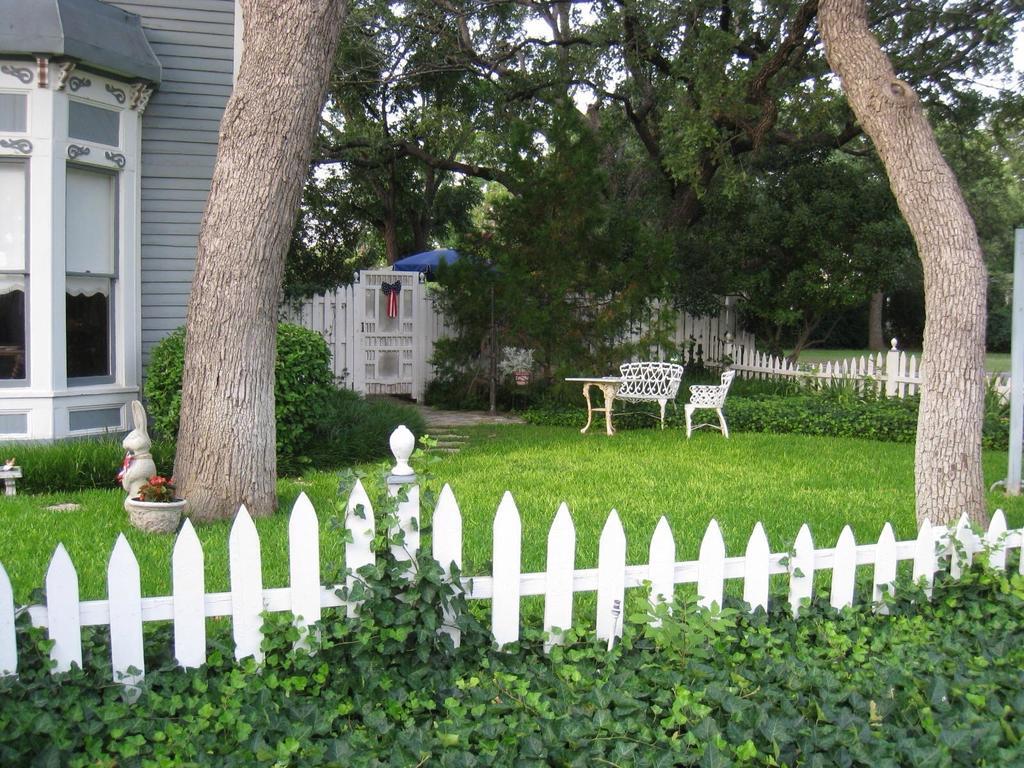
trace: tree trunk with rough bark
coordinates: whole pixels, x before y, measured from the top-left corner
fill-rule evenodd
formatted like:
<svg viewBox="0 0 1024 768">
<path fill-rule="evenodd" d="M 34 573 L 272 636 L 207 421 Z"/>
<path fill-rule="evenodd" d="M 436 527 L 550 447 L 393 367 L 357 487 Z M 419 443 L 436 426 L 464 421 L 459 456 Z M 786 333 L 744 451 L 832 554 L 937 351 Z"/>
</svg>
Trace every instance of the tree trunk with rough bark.
<svg viewBox="0 0 1024 768">
<path fill-rule="evenodd" d="M 914 237 L 924 269 L 926 316 L 923 357 L 925 366 L 917 435 L 915 476 L 918 521 L 948 524 L 966 512 L 975 522 L 987 523 L 981 460 L 981 435 L 984 395 L 985 269 L 975 228 L 954 175 L 941 154 L 919 100 L 907 83 L 900 81 L 868 27 L 864 0 L 822 0 L 819 7 L 820 28 L 829 63 L 840 79 L 854 113 L 875 146 L 885 166 L 893 193 Z"/>
<path fill-rule="evenodd" d="M 869 305 L 868 328 L 868 347 L 870 351 L 876 352 L 885 351 L 888 347 L 884 340 L 883 319 L 884 293 L 879 291 L 872 294 Z"/>
<path fill-rule="evenodd" d="M 253 515 L 268 515 L 276 509 L 276 444 L 274 383 L 277 313 L 287 247 L 292 232 L 346 6 L 344 0 L 240 0 L 243 20 L 243 52 L 235 86 L 221 122 L 218 151 L 208 200 L 202 223 L 187 320 L 187 341 L 175 475 L 179 493 L 189 501 L 189 515 L 200 522 L 231 517 L 243 502 Z"/>
</svg>

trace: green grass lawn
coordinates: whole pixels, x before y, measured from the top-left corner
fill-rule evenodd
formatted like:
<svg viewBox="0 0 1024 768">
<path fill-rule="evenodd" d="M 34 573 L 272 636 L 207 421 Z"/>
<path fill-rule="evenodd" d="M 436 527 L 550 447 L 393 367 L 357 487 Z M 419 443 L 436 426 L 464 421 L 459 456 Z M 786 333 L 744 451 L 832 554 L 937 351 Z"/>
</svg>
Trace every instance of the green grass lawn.
<svg viewBox="0 0 1024 768">
<path fill-rule="evenodd" d="M 826 362 L 877 354 L 870 352 L 866 349 L 824 349 L 813 348 L 803 350 L 800 355 L 799 362 L 812 364 L 822 362 Z M 1010 353 L 999 353 L 991 352 L 986 354 L 986 370 L 990 372 L 1010 372 Z M 912 349 L 907 351 L 920 357 L 921 349 Z"/>
<path fill-rule="evenodd" d="M 689 442 L 678 429 L 621 431 L 610 439 L 603 434 L 581 435 L 573 428 L 511 426 L 473 428 L 468 448 L 430 462 L 426 487 L 437 491 L 445 481 L 452 486 L 463 514 L 465 574 L 490 573 L 492 520 L 503 491 L 512 491 L 523 519 L 523 568 L 530 571 L 543 570 L 548 528 L 560 502 L 567 501 L 577 528 L 577 568 L 596 566 L 598 539 L 610 509 L 616 508 L 626 530 L 630 563 L 645 563 L 650 536 L 660 516 L 666 516 L 676 537 L 678 559 L 694 559 L 709 519 L 719 520 L 730 555 L 741 554 L 755 521 L 763 521 L 774 551 L 791 545 L 802 522 L 810 523 L 818 547 L 832 546 L 844 524 L 851 524 L 859 543 L 874 542 L 885 520 L 893 523 L 898 539 L 914 536 L 913 446 L 851 439 L 761 434 L 736 434 L 728 441 L 713 433 L 699 433 Z M 93 491 L 58 495 L 20 496 L 0 502 L 5 524 L 0 531 L 0 556 L 21 602 L 41 585 L 55 544 L 64 542 L 78 570 L 84 598 L 104 597 L 106 561 L 118 533 L 124 531 L 141 564 L 144 595 L 169 594 L 172 537 L 144 535 L 129 526 L 118 491 Z M 325 579 L 334 577 L 343 565 L 343 545 L 330 520 L 337 515 L 336 473 L 318 472 L 299 480 L 283 480 L 278 484 L 282 513 L 256 522 L 261 536 L 265 587 L 287 585 L 287 511 L 302 489 L 312 498 L 321 520 L 321 564 Z M 226 590 L 228 523 L 199 527 L 206 557 L 207 591 Z M 1010 526 L 1024 526 L 1024 500 L 989 494 L 989 509 L 1005 508 Z M 984 456 L 986 484 L 1006 475 L 1006 453 L 990 452 Z M 47 511 L 48 505 L 70 501 L 83 505 L 79 511 Z"/>
</svg>

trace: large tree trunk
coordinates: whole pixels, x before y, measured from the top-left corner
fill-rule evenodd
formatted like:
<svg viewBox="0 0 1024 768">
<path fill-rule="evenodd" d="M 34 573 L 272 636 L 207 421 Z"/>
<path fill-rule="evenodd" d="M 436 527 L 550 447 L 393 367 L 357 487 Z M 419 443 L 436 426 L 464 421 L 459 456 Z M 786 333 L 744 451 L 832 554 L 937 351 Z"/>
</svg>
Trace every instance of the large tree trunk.
<svg viewBox="0 0 1024 768">
<path fill-rule="evenodd" d="M 870 299 L 868 321 L 868 347 L 870 351 L 876 352 L 885 351 L 888 347 L 885 342 L 883 328 L 883 317 L 884 293 L 879 291 L 872 294 Z"/>
<path fill-rule="evenodd" d="M 244 48 L 235 86 L 222 120 L 211 190 L 202 222 L 187 321 L 187 343 L 175 474 L 180 494 L 189 500 L 190 516 L 201 521 L 229 518 L 243 502 L 254 516 L 270 514 L 276 507 L 276 480 L 274 376 L 277 312 L 287 246 L 293 227 L 337 43 L 345 5 L 343 0 L 241 0 Z"/>
<path fill-rule="evenodd" d="M 941 154 L 923 110 L 913 90 L 897 76 L 868 27 L 864 0 L 821 0 L 818 19 L 829 63 L 840 79 L 856 117 L 873 142 L 885 166 L 893 193 L 914 237 L 924 269 L 926 316 L 923 357 L 926 362 L 916 444 L 916 479 L 917 519 L 941 523 L 955 521 L 963 512 L 982 524 L 987 520 L 981 464 L 981 436 L 984 394 L 985 270 L 976 231 L 954 175 Z"/>
<path fill-rule="evenodd" d="M 383 238 L 384 242 L 386 263 L 389 265 L 394 264 L 400 257 L 399 253 L 398 230 L 398 213 L 392 208 L 385 213 L 383 225 Z"/>
</svg>

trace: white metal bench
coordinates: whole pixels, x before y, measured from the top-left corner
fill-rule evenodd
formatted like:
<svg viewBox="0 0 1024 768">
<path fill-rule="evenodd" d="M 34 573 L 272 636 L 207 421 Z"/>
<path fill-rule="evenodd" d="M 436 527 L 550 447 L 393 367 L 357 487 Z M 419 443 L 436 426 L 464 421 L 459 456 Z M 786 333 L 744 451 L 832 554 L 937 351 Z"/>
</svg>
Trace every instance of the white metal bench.
<svg viewBox="0 0 1024 768">
<path fill-rule="evenodd" d="M 728 370 L 722 374 L 720 385 L 698 385 L 690 387 L 691 397 L 690 402 L 684 406 L 687 431 L 687 439 L 695 428 L 708 427 L 720 429 L 725 438 L 729 437 L 728 427 L 722 411 L 728 391 L 736 374 L 735 370 Z M 720 427 L 716 427 L 709 423 L 700 424 L 696 427 L 692 427 L 692 413 L 698 409 L 712 409 L 717 412 Z"/>
<path fill-rule="evenodd" d="M 615 399 L 631 402 L 659 402 L 661 428 L 664 428 L 664 421 L 666 405 L 669 401 L 675 401 L 684 370 L 682 365 L 665 362 L 634 362 L 621 364 L 620 369 L 621 384 L 615 395 Z"/>
</svg>

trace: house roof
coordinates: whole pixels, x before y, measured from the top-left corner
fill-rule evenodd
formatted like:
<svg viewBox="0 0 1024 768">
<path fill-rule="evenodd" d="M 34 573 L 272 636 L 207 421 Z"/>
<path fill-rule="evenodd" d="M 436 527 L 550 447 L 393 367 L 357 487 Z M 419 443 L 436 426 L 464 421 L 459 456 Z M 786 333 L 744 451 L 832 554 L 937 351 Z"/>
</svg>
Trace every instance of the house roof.
<svg viewBox="0 0 1024 768">
<path fill-rule="evenodd" d="M 117 76 L 159 83 L 161 79 L 161 66 L 144 34 L 140 17 L 98 0 L 0 0 L 0 54 L 47 54 L 72 58 L 88 66 Z"/>
</svg>

